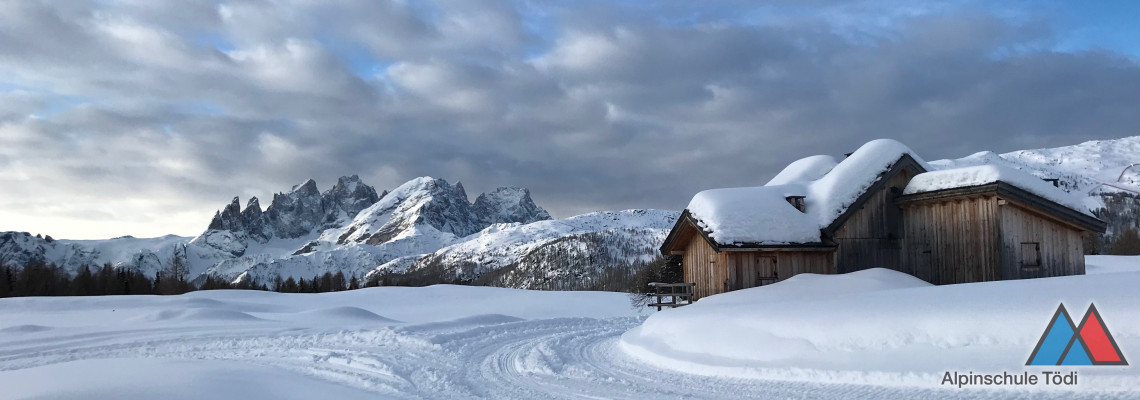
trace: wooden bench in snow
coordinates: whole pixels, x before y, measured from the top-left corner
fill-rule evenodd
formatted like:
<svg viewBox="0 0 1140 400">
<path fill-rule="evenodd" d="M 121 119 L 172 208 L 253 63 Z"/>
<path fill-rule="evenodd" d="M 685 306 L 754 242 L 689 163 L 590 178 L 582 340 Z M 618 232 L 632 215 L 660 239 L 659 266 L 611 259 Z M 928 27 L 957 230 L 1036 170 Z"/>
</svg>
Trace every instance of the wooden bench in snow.
<svg viewBox="0 0 1140 400">
<path fill-rule="evenodd" d="M 658 312 L 664 307 L 671 308 L 691 304 L 693 297 L 693 288 L 696 283 L 665 283 L 653 282 L 648 284 L 655 291 L 650 295 L 656 297 L 656 301 L 647 305 L 651 307 L 657 307 Z M 668 297 L 668 301 L 663 300 Z"/>
</svg>

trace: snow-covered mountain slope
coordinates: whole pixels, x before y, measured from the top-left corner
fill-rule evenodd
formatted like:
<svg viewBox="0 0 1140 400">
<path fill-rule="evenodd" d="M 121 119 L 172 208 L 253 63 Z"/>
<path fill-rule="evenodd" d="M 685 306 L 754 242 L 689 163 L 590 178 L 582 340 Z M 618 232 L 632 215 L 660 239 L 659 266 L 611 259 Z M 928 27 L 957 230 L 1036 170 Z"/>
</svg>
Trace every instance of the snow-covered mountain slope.
<svg viewBox="0 0 1140 400">
<path fill-rule="evenodd" d="M 7 265 L 19 266 L 35 263 L 53 263 L 68 268 L 75 268 L 84 264 L 93 264 L 97 261 L 98 257 L 92 249 L 82 246 L 53 239 L 49 236 L 35 235 L 25 232 L 2 232 L 0 236 L 0 264 Z"/>
<path fill-rule="evenodd" d="M 372 272 L 378 274 L 402 274 L 416 278 L 441 277 L 446 281 L 476 282 L 498 286 L 535 289 L 578 289 L 590 287 L 593 281 L 602 277 L 605 271 L 617 268 L 627 269 L 638 262 L 647 262 L 656 257 L 658 248 L 679 216 L 679 212 L 662 210 L 628 210 L 590 213 L 566 219 L 543 221 L 526 224 L 499 224 L 493 225 L 457 243 L 421 257 L 401 258 L 379 266 Z"/>
<path fill-rule="evenodd" d="M 176 246 L 185 244 L 191 238 L 171 235 L 154 238 L 136 238 L 128 236 L 104 240 L 55 240 L 50 236 L 32 235 L 26 232 L 1 232 L 0 237 L 0 265 L 21 266 L 31 263 L 55 264 L 69 271 L 75 271 L 84 265 L 96 267 L 106 264 L 119 265 L 129 265 L 138 270 L 149 271 L 161 268 L 161 259 L 168 259 L 174 254 Z"/>
<path fill-rule="evenodd" d="M 98 256 L 98 261 L 114 263 L 125 259 L 144 250 L 154 251 L 186 243 L 192 238 L 175 235 L 167 235 L 162 237 L 150 238 L 138 238 L 127 236 L 106 240 L 58 240 L 57 243 L 75 245 L 93 250 Z"/>
<path fill-rule="evenodd" d="M 933 161 L 929 163 L 939 169 L 990 164 L 1002 165 L 1022 170 L 1044 179 L 1057 179 L 1060 187 L 1075 194 L 1088 195 L 1093 194 L 1118 192 L 1122 189 L 1101 185 L 1107 183 L 1126 188 L 1140 190 L 1140 166 L 1120 175 L 1129 164 L 1140 163 L 1140 135 L 1118 139 L 1090 141 L 1075 145 L 1046 149 L 1022 150 L 1001 154 L 985 151 L 958 159 Z"/>
</svg>

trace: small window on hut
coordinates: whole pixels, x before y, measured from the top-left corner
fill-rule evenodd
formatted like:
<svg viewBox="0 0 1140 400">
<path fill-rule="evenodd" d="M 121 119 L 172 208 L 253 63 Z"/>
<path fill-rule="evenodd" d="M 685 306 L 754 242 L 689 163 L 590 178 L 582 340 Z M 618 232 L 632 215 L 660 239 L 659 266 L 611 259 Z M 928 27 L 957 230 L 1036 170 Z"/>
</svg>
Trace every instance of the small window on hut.
<svg viewBox="0 0 1140 400">
<path fill-rule="evenodd" d="M 897 198 L 900 197 L 903 191 L 900 187 L 893 186 L 889 188 L 888 200 L 884 204 L 884 214 L 886 227 L 887 239 L 883 248 L 888 249 L 901 249 L 898 241 L 902 236 L 902 210 L 896 203 Z"/>
<path fill-rule="evenodd" d="M 1040 244 L 1037 242 L 1021 242 L 1020 259 L 1020 263 L 1022 267 L 1038 267 L 1041 265 L 1040 250 Z"/>
</svg>

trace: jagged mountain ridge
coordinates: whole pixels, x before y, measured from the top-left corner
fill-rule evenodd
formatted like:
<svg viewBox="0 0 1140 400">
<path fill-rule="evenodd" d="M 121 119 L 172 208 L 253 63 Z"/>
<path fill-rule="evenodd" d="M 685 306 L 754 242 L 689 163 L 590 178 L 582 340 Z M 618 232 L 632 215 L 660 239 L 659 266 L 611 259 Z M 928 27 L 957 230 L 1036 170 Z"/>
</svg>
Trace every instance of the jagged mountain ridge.
<svg viewBox="0 0 1140 400">
<path fill-rule="evenodd" d="M 473 234 L 492 224 L 508 222 L 533 222 L 551 218 L 547 212 L 533 203 L 528 190 L 519 188 L 498 188 L 494 193 L 511 193 L 511 196 L 496 196 L 480 195 L 474 204 L 470 203 L 461 182 L 453 186 L 444 180 L 425 177 L 412 180 L 395 189 L 382 201 L 362 210 L 348 225 L 324 231 L 319 240 L 327 243 L 341 245 L 356 243 L 379 245 L 399 238 L 416 225 L 432 228 L 442 234 L 449 234 L 457 238 Z M 450 241 L 455 239 L 447 237 L 441 239 Z"/>
<path fill-rule="evenodd" d="M 462 184 L 451 185 L 446 180 L 424 177 L 409 181 L 382 197 L 379 201 L 360 211 L 352 220 L 341 226 L 327 229 L 289 255 L 262 255 L 225 260 L 208 269 L 205 273 L 233 280 L 250 279 L 259 281 L 271 280 L 277 276 L 309 277 L 327 272 L 344 272 L 349 275 L 362 276 L 377 266 L 399 258 L 427 254 L 454 243 L 491 225 L 516 221 L 528 223 L 550 219 L 549 213 L 534 203 L 527 189 L 508 187 L 498 188 L 490 195 L 481 195 L 474 204 L 470 202 Z"/>
<path fill-rule="evenodd" d="M 240 207 L 240 200 L 235 196 L 229 205 L 217 212 L 204 233 L 195 239 L 195 244 L 213 247 L 239 257 L 243 255 L 250 241 L 264 244 L 275 238 L 293 239 L 309 235 L 315 231 L 339 226 L 364 209 L 379 201 L 383 195 L 378 195 L 375 189 L 363 183 L 357 174 L 339 178 L 335 185 L 323 193 L 318 190 L 316 182 L 311 179 L 293 187 L 289 193 L 276 193 L 269 207 L 263 212 L 257 197 L 251 197 L 243 211 Z"/>
<path fill-rule="evenodd" d="M 392 259 L 426 254 L 456 242 L 493 224 L 528 223 L 550 219 L 549 213 L 534 203 L 527 189 L 501 186 L 470 201 L 461 183 L 453 185 L 444 180 L 427 177 L 414 179 L 389 192 L 378 193 L 355 176 L 341 177 L 332 188 L 322 193 L 312 179 L 295 186 L 288 192 L 276 194 L 264 212 L 257 197 L 251 198 L 243 210 L 237 197 L 216 213 L 203 233 L 193 238 L 171 236 L 152 239 L 120 238 L 102 241 L 57 241 L 15 232 L 4 235 L 0 241 L 0 262 L 10 265 L 24 265 L 30 262 L 54 263 L 73 273 L 82 265 L 100 265 L 105 262 L 140 271 L 152 276 L 177 255 L 186 259 L 193 277 L 200 281 L 209 275 L 232 279 L 270 280 L 279 275 L 305 277 L 339 271 L 359 276 Z"/>
</svg>

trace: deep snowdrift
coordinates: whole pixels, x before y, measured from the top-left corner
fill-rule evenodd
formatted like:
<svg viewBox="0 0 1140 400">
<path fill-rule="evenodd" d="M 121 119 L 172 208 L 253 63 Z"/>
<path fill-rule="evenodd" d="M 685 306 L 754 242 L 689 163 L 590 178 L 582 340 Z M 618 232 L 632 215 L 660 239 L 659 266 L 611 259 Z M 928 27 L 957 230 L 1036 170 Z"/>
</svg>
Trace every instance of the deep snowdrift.
<svg viewBox="0 0 1140 400">
<path fill-rule="evenodd" d="M 1086 274 L 1099 274 L 1123 272 L 1140 272 L 1140 256 L 1121 256 L 1099 255 L 1090 255 L 1086 257 Z"/>
<path fill-rule="evenodd" d="M 1094 302 L 1127 358 L 1140 359 L 1140 300 L 1135 294 L 1140 282 L 1140 273 L 1135 272 L 940 286 L 931 286 L 905 274 L 881 269 L 873 269 L 842 275 L 800 275 L 776 284 L 708 297 L 686 307 L 655 313 L 641 326 L 622 335 L 622 348 L 632 355 L 664 367 L 710 375 L 924 387 L 937 387 L 945 371 L 991 372 L 1037 370 L 1023 365 L 1061 301 L 1078 320 L 1090 303 Z M 1077 367 L 1082 380 L 1078 390 L 1140 390 L 1140 370 L 1128 367 Z"/>
</svg>

